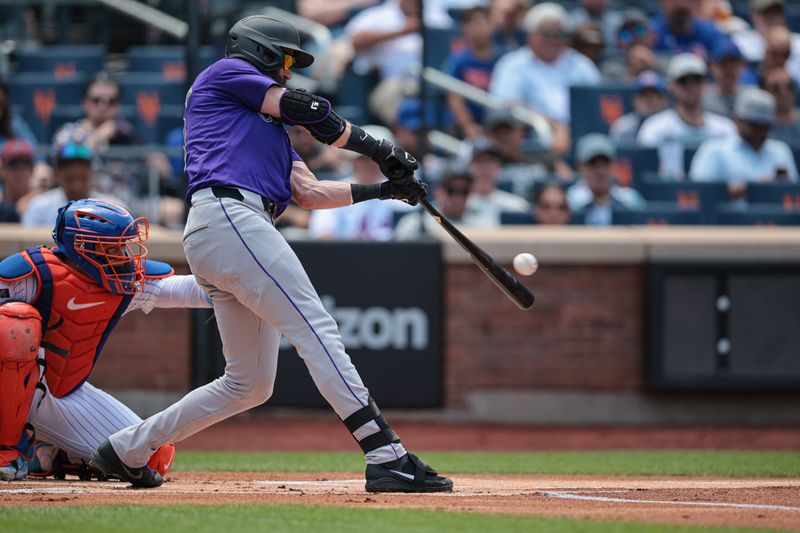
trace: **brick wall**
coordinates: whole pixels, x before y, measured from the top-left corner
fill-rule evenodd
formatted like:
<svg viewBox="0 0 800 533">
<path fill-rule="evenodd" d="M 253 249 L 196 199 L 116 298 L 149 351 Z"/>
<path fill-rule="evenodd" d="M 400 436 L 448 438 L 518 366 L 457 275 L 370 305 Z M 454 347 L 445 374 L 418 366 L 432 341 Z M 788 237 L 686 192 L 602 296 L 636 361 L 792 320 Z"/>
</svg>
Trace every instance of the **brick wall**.
<svg viewBox="0 0 800 533">
<path fill-rule="evenodd" d="M 467 391 L 486 388 L 527 389 L 636 389 L 642 386 L 643 314 L 643 266 L 552 265 L 525 280 L 536 296 L 536 303 L 530 311 L 521 312 L 473 265 L 449 265 L 446 274 L 446 402 L 448 407 L 462 406 Z"/>
<path fill-rule="evenodd" d="M 191 359 L 190 346 L 190 311 L 181 309 L 154 309 L 148 316 L 138 310 L 130 312 L 121 319 L 116 329 L 109 338 L 90 379 L 91 383 L 98 387 L 116 390 L 133 389 L 147 389 L 163 391 L 187 391 L 190 386 Z M 188 274 L 188 267 L 176 265 L 176 273 Z"/>
</svg>

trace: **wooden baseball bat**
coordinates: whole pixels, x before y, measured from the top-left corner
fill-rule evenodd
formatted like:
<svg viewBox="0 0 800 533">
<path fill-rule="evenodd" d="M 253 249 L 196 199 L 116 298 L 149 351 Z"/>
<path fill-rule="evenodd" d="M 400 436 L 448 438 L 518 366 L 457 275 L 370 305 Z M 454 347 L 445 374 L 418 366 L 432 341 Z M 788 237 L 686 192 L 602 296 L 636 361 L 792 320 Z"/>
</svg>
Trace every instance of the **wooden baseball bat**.
<svg viewBox="0 0 800 533">
<path fill-rule="evenodd" d="M 530 308 L 533 304 L 535 299 L 533 294 L 512 275 L 483 250 L 462 233 L 425 198 L 421 198 L 420 203 L 423 207 L 444 230 L 470 255 L 473 260 L 490 279 L 521 309 L 525 310 Z"/>
</svg>

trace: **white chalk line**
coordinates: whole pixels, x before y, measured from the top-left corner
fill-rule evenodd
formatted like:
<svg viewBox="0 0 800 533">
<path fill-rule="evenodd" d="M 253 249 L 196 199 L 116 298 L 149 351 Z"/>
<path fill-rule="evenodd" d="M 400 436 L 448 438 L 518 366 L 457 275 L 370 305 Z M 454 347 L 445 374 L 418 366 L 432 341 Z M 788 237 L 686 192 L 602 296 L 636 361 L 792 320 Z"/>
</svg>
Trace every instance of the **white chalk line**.
<svg viewBox="0 0 800 533">
<path fill-rule="evenodd" d="M 355 484 L 362 484 L 366 481 L 363 479 L 355 479 L 351 480 L 311 480 L 291 481 L 269 480 L 258 481 L 252 482 L 258 485 L 324 485 Z"/>
<path fill-rule="evenodd" d="M 759 504 L 751 504 L 727 502 L 710 502 L 696 501 L 692 502 L 684 501 L 644 500 L 583 495 L 564 492 L 552 491 L 542 493 L 549 497 L 564 499 L 618 503 L 628 503 L 651 504 L 688 506 L 722 507 L 773 510 L 796 511 L 800 511 L 800 507 L 779 505 Z"/>
</svg>

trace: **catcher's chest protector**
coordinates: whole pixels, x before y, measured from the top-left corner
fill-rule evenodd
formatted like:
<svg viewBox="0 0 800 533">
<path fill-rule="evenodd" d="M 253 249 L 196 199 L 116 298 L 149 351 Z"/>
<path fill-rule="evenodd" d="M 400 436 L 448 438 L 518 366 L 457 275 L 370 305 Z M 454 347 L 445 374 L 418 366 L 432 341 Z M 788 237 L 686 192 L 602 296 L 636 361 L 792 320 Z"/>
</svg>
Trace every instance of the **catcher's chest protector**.
<svg viewBox="0 0 800 533">
<path fill-rule="evenodd" d="M 12 448 L 20 441 L 39 378 L 39 370 L 37 359 L 41 338 L 41 317 L 38 311 L 30 305 L 22 302 L 10 302 L 0 306 L 0 465 L 15 459 L 18 453 Z"/>
<path fill-rule="evenodd" d="M 132 297 L 112 294 L 91 279 L 65 265 L 60 259 L 47 248 L 30 248 L 22 254 L 35 268 L 39 289 L 39 293 L 34 305 L 41 314 L 44 326 L 42 346 L 45 350 L 47 390 L 56 397 L 63 397 L 76 389 L 88 378 L 108 336 L 129 304 Z"/>
</svg>

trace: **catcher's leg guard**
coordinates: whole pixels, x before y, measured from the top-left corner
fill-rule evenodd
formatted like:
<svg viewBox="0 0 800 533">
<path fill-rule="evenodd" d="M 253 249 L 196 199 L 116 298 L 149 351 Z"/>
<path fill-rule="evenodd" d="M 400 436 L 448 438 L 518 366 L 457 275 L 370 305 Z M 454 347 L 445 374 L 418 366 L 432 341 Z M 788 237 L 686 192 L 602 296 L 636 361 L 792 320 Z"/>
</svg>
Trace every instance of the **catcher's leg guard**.
<svg viewBox="0 0 800 533">
<path fill-rule="evenodd" d="M 167 444 L 160 447 L 150 458 L 147 464 L 147 466 L 158 472 L 163 478 L 170 469 L 175 457 L 175 448 L 173 444 Z"/>
<path fill-rule="evenodd" d="M 39 381 L 39 370 L 37 359 L 42 334 L 41 329 L 41 316 L 35 308 L 23 302 L 10 302 L 0 306 L 0 479 L 9 480 L 23 478 L 27 472 L 27 465 L 15 447 L 20 443 L 37 386 L 44 387 Z"/>
</svg>

